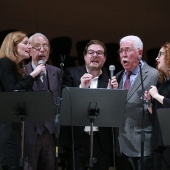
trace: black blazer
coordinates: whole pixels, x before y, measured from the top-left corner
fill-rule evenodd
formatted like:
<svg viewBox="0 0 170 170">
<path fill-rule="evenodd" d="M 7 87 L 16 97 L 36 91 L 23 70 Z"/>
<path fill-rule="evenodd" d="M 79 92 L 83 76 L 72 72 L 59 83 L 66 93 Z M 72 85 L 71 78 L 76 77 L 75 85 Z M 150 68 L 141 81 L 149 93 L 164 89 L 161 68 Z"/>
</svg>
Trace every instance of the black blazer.
<svg viewBox="0 0 170 170">
<path fill-rule="evenodd" d="M 86 73 L 87 73 L 85 66 L 82 66 L 78 67 L 74 67 L 65 69 L 63 79 L 63 85 L 69 87 L 79 87 L 80 83 L 80 78 Z M 107 153 L 112 151 L 112 137 L 111 128 L 105 128 L 101 127 L 103 128 L 99 128 L 100 142 L 104 151 L 107 152 Z M 72 142 L 71 132 L 71 128 L 65 127 L 64 126 L 61 128 L 60 139 L 60 145 L 66 148 L 64 149 L 71 148 Z M 84 126 L 82 127 L 74 127 L 74 140 L 75 148 L 79 146 L 79 143 L 84 142 L 82 137 L 84 133 Z M 103 74 L 99 76 L 98 83 L 98 88 L 107 88 L 109 76 Z"/>
</svg>

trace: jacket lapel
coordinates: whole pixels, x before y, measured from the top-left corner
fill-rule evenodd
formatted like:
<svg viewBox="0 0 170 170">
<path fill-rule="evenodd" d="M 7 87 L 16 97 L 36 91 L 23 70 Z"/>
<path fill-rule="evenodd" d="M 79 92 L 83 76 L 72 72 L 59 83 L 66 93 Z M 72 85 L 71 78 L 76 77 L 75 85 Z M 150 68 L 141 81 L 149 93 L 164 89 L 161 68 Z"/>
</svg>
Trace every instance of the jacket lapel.
<svg viewBox="0 0 170 170">
<path fill-rule="evenodd" d="M 55 73 L 53 70 L 52 68 L 51 70 L 51 66 L 50 68 L 48 64 L 46 66 L 46 70 L 48 75 L 49 89 L 51 91 L 53 91 L 54 87 L 54 82 L 56 82 L 56 78 Z"/>
<path fill-rule="evenodd" d="M 98 88 L 106 88 L 108 84 L 108 80 L 103 74 L 99 76 L 98 83 Z"/>
<path fill-rule="evenodd" d="M 140 73 L 139 73 L 136 78 L 132 86 L 132 88 L 130 88 L 129 92 L 128 90 L 127 98 L 127 102 L 130 98 L 137 90 L 141 85 L 141 78 Z M 148 71 L 148 67 L 146 65 L 146 63 L 145 63 L 142 68 L 142 76 L 143 84 L 147 76 Z"/>
</svg>

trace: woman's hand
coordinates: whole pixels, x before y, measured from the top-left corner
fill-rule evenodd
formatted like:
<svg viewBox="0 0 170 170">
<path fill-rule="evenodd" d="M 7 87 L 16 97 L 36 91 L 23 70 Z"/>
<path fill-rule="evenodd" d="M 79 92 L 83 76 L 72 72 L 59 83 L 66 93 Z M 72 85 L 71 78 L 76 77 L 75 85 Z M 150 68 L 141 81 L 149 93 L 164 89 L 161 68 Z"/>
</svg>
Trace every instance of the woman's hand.
<svg viewBox="0 0 170 170">
<path fill-rule="evenodd" d="M 45 66 L 42 64 L 39 65 L 35 68 L 33 72 L 30 73 L 30 75 L 34 78 L 40 74 L 41 72 L 45 72 Z"/>
<path fill-rule="evenodd" d="M 150 95 L 154 98 L 157 98 L 155 97 L 159 94 L 158 93 L 157 87 L 152 85 L 149 91 Z"/>
<path fill-rule="evenodd" d="M 153 98 L 160 102 L 162 105 L 163 103 L 164 96 L 160 95 L 158 92 L 157 87 L 152 85 L 149 91 L 149 92 L 152 97 Z"/>
</svg>

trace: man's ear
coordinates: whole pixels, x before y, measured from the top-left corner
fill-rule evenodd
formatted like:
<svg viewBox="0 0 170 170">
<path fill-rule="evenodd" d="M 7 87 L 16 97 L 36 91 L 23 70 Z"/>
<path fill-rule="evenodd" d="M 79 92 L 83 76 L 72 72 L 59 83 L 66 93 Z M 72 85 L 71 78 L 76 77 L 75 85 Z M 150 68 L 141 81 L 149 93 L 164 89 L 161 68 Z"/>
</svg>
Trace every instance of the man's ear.
<svg viewBox="0 0 170 170">
<path fill-rule="evenodd" d="M 140 60 L 142 58 L 143 50 L 139 49 L 138 50 L 138 55 L 139 53 L 138 58 Z"/>
<path fill-rule="evenodd" d="M 84 60 L 86 63 L 86 60 L 87 56 L 85 54 L 84 56 Z"/>
</svg>

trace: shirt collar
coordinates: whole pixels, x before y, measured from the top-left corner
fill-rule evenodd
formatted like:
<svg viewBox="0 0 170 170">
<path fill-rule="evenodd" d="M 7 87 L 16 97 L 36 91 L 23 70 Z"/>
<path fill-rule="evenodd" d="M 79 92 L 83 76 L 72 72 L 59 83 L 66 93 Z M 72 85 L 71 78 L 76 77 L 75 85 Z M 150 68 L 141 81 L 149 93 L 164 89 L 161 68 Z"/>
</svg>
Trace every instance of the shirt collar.
<svg viewBox="0 0 170 170">
<path fill-rule="evenodd" d="M 35 69 L 36 67 L 36 65 L 32 62 L 31 61 L 32 68 Z"/>
<path fill-rule="evenodd" d="M 98 79 L 101 74 L 102 74 L 102 70 L 100 69 L 99 75 L 93 78 L 94 79 Z M 88 73 L 88 69 L 86 67 L 86 69 Z"/>
</svg>

